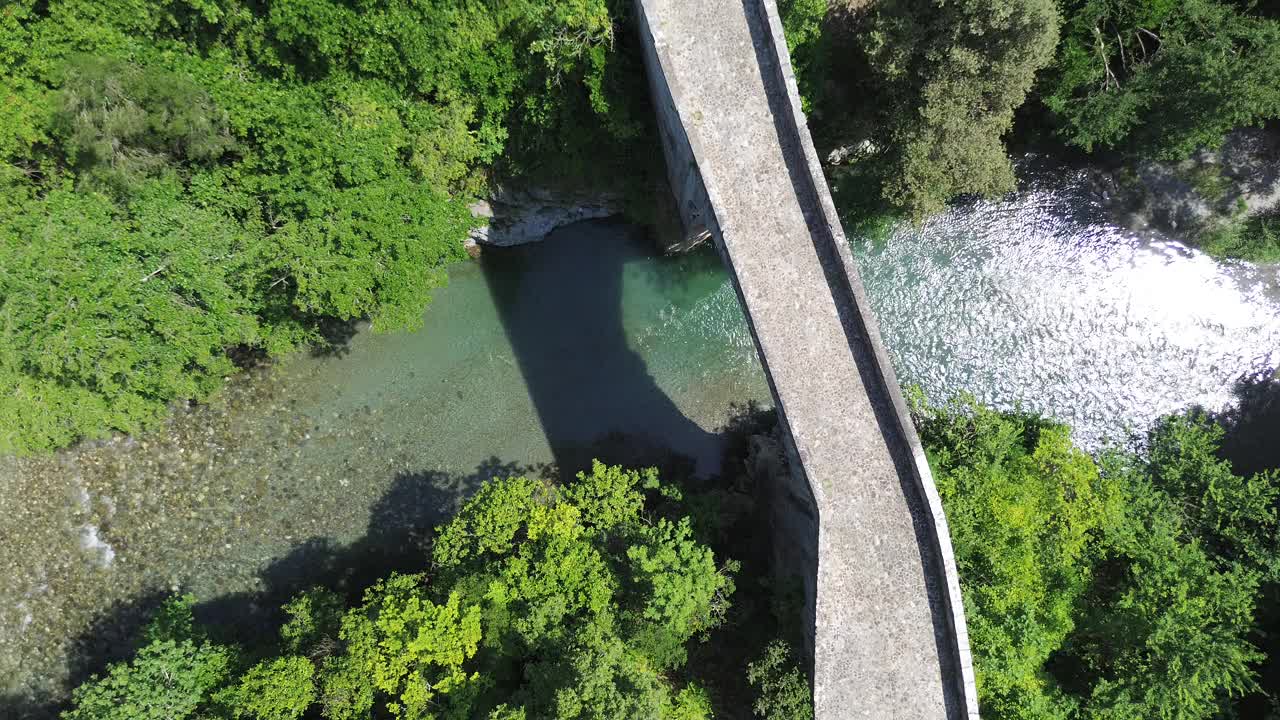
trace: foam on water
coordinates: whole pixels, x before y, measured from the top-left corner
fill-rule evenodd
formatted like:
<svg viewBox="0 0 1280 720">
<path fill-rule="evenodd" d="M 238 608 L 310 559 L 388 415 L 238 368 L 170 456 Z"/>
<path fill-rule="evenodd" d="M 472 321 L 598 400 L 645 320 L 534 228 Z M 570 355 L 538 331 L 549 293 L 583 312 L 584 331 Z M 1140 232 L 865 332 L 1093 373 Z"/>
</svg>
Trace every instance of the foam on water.
<svg viewBox="0 0 1280 720">
<path fill-rule="evenodd" d="M 920 384 L 931 398 L 944 399 L 964 390 L 997 407 L 1031 409 L 1071 423 L 1079 441 L 1090 447 L 1125 439 L 1130 431 L 1142 432 L 1159 416 L 1196 403 L 1215 409 L 1231 403 L 1233 382 L 1242 375 L 1280 363 L 1280 283 L 1275 269 L 1221 262 L 1153 233 L 1124 230 L 1099 220 L 1103 215 L 1078 182 L 1052 189 L 1035 189 L 1002 202 L 986 202 L 955 208 L 918 228 L 900 227 L 884 243 L 855 242 L 856 254 L 888 347 L 903 382 Z"/>
</svg>

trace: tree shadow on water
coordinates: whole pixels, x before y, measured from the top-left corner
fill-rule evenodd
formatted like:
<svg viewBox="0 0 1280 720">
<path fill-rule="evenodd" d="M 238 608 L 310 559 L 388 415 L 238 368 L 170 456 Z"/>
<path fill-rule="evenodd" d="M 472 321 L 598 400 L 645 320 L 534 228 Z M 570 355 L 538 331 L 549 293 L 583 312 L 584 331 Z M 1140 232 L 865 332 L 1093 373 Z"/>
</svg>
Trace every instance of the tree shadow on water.
<svg viewBox="0 0 1280 720">
<path fill-rule="evenodd" d="M 194 615 L 218 642 L 253 646 L 276 634 L 283 618 L 280 606 L 302 591 L 315 586 L 328 587 L 357 602 L 364 589 L 393 572 L 420 572 L 425 570 L 434 527 L 448 520 L 466 498 L 492 477 L 547 475 L 548 468 L 502 461 L 492 456 L 470 473 L 458 475 L 432 470 L 401 474 L 371 509 L 366 535 L 348 545 L 326 537 L 312 537 L 294 547 L 289 553 L 272 561 L 258 572 L 260 591 L 230 593 L 197 603 Z M 104 671 L 109 663 L 130 659 L 138 651 L 140 632 L 172 591 L 159 586 L 126 601 L 118 602 L 98 614 L 90 626 L 71 641 L 67 690 Z M 0 720 L 53 720 L 65 706 L 67 693 L 26 695 L 0 693 Z"/>
<path fill-rule="evenodd" d="M 259 573 L 262 591 L 227 595 L 197 605 L 196 618 L 212 627 L 232 630 L 221 640 L 246 644 L 263 632 L 274 633 L 281 618 L 279 607 L 303 590 L 317 586 L 329 587 L 356 602 L 365 589 L 393 572 L 420 572 L 426 569 L 434 528 L 450 519 L 464 500 L 491 478 L 537 474 L 542 468 L 488 458 L 472 472 L 462 476 L 433 470 L 399 474 L 386 492 L 371 509 L 367 533 L 353 544 L 343 544 L 326 537 L 313 537 L 301 543 L 286 555 L 273 561 Z"/>
<path fill-rule="evenodd" d="M 557 465 L 569 475 L 589 462 L 591 453 L 607 450 L 602 460 L 630 464 L 653 464 L 672 453 L 692 458 L 699 474 L 709 475 L 717 471 L 722 439 L 686 417 L 658 385 L 641 356 L 629 346 L 623 315 L 623 273 L 625 265 L 653 255 L 640 230 L 617 221 L 592 221 L 563 227 L 535 246 L 487 250 L 482 258 L 484 275 Z"/>
<path fill-rule="evenodd" d="M 1232 389 L 1237 401 L 1235 406 L 1217 415 L 1216 419 L 1225 429 L 1221 455 L 1230 462 L 1237 475 L 1248 476 L 1267 469 L 1280 468 L 1280 370 L 1262 372 L 1240 378 Z"/>
</svg>

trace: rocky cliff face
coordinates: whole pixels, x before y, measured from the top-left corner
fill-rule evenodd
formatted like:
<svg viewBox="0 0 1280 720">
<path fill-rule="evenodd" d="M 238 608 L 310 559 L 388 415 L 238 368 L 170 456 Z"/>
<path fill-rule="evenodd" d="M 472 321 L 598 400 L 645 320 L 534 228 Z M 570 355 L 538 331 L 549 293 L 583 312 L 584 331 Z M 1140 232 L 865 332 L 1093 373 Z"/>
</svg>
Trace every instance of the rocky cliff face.
<svg viewBox="0 0 1280 720">
<path fill-rule="evenodd" d="M 1122 222 L 1134 227 L 1154 227 L 1160 230 L 1191 238 L 1217 223 L 1247 215 L 1270 213 L 1280 209 L 1280 134 L 1256 128 L 1243 128 L 1232 132 L 1220 149 L 1202 150 L 1190 159 L 1179 163 L 1144 161 L 1133 167 L 1115 171 L 1098 172 L 1096 178 L 1100 195 L 1105 203 L 1114 209 Z"/>
<path fill-rule="evenodd" d="M 646 227 L 657 251 L 666 254 L 676 254 L 689 251 L 710 239 L 706 231 L 688 235 L 681 224 L 675 202 L 665 181 L 660 181 L 650 189 L 648 198 L 632 198 L 632 204 L 626 203 L 622 194 L 613 191 L 577 192 L 537 188 L 529 189 L 500 189 L 489 199 L 473 203 L 470 207 L 473 216 L 484 219 L 487 224 L 472 231 L 466 242 L 468 249 L 478 252 L 481 247 L 507 247 L 541 241 L 556 228 L 583 221 L 624 215 L 629 222 Z M 637 199 L 644 208 L 637 213 Z"/>
<path fill-rule="evenodd" d="M 488 220 L 488 225 L 477 228 L 470 233 L 468 245 L 483 245 L 505 247 L 540 241 L 556 228 L 576 222 L 613 216 L 621 213 L 621 197 L 607 193 L 593 194 L 563 192 L 539 189 L 499 189 L 489 200 L 476 202 L 471 207 L 472 215 Z"/>
</svg>

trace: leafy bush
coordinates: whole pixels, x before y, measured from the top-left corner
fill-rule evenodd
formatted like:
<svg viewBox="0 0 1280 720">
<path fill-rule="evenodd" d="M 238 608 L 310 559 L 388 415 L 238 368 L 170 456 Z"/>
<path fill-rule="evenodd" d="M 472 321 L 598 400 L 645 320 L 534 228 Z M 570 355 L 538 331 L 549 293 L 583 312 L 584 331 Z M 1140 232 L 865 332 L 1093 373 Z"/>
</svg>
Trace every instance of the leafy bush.
<svg viewBox="0 0 1280 720">
<path fill-rule="evenodd" d="M 828 8 L 828 0 L 783 0 L 777 4 L 786 41 L 802 99 L 803 108 L 806 113 L 812 110 L 814 97 L 819 91 L 821 78 L 816 77 L 826 49 L 822 31 Z"/>
<path fill-rule="evenodd" d="M 1066 428 L 1031 416 L 996 413 L 965 400 L 932 410 L 917 402 L 920 430 L 948 514 L 970 629 L 983 714 L 994 718 L 1209 718 L 1228 711 L 1232 700 L 1256 688 L 1254 664 L 1263 657 L 1251 641 L 1263 582 L 1275 582 L 1280 554 L 1276 512 L 1280 481 L 1275 472 L 1240 478 L 1217 455 L 1222 430 L 1199 413 L 1167 417 L 1149 436 L 1144 456 L 1111 450 L 1097 462 L 1072 447 Z"/>
<path fill-rule="evenodd" d="M 1211 255 L 1221 258 L 1236 258 L 1258 263 L 1280 263 L 1280 218 L 1273 214 L 1227 219 L 1203 232 L 1196 240 L 1196 245 Z"/>
<path fill-rule="evenodd" d="M 630 471 L 598 464 L 564 489 L 523 478 L 489 481 L 438 534 L 427 573 L 393 575 L 368 589 L 355 607 L 326 590 L 308 591 L 284 607 L 288 617 L 277 643 L 250 651 L 210 643 L 190 621 L 190 599 L 170 602 L 145 636 L 149 642 L 132 661 L 116 664 L 78 689 L 66 718 L 196 718 L 210 715 L 285 720 L 311 715 L 337 720 L 385 716 L 409 718 L 673 718 L 685 720 L 710 717 L 710 697 L 692 682 L 674 682 L 686 661 L 686 644 L 721 625 L 733 589 L 734 563 L 718 564 L 710 549 L 691 538 L 688 519 L 651 518 L 646 512 L 646 493 L 677 496 L 660 484 L 655 471 Z"/>
<path fill-rule="evenodd" d="M 126 193 L 146 175 L 158 173 L 183 162 L 213 162 L 234 147 L 224 111 L 217 107 L 207 93 L 188 78 L 157 68 L 142 68 L 117 59 L 81 56 L 69 60 L 52 131 L 60 141 L 69 162 L 78 167 L 83 181 Z"/>
<path fill-rule="evenodd" d="M 214 690 L 229 679 L 230 653 L 226 648 L 188 641 L 178 642 L 167 640 L 153 642 L 144 647 L 131 662 L 113 665 L 105 677 L 93 679 L 78 688 L 73 695 L 74 709 L 63 714 L 64 720 L 169 720 L 193 716 Z"/>
<path fill-rule="evenodd" d="M 814 714 L 812 698 L 806 674 L 795 664 L 789 647 L 781 641 L 774 641 L 767 646 L 764 655 L 749 665 L 747 676 L 749 683 L 757 690 L 757 697 L 752 706 L 756 715 L 767 720 L 812 720 Z"/>
</svg>

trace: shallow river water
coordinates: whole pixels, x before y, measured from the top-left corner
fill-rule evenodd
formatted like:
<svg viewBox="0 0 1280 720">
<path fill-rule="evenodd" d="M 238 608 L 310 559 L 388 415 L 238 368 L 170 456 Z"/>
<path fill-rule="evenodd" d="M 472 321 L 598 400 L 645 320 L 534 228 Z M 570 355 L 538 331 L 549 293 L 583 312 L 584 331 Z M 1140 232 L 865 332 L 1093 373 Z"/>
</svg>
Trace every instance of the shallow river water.
<svg viewBox="0 0 1280 720">
<path fill-rule="evenodd" d="M 254 614 L 260 593 L 286 594 L 313 582 L 341 577 L 343 567 L 371 573 L 403 552 L 468 491 L 487 477 L 581 463 L 601 447 L 601 434 L 624 433 L 612 442 L 630 447 L 667 447 L 695 459 L 704 474 L 717 469 L 721 427 L 739 404 L 767 401 L 768 391 L 734 293 L 713 252 L 656 259 L 635 231 L 620 224 L 594 223 L 562 229 L 541 245 L 487 253 L 481 261 L 457 266 L 416 333 L 358 334 L 337 353 L 295 357 L 233 382 L 211 403 L 177 413 L 165 429 L 145 436 L 90 444 L 41 459 L 0 458 L 0 689 L 0 702 L 12 711 L 24 696 L 52 694 L 94 662 L 121 650 L 115 634 L 161 595 L 176 590 L 195 592 L 210 613 Z M 1153 234 L 1123 230 L 1108 223 L 1077 180 L 1060 176 L 1005 200 L 961 206 L 919 228 L 901 226 L 886 240 L 854 240 L 855 253 L 901 381 L 920 385 L 936 400 L 965 390 L 994 405 L 1040 411 L 1070 422 L 1086 447 L 1124 439 L 1164 413 L 1195 403 L 1218 407 L 1230 402 L 1235 377 L 1280 363 L 1280 272 L 1239 263 L 1220 263 Z"/>
</svg>

